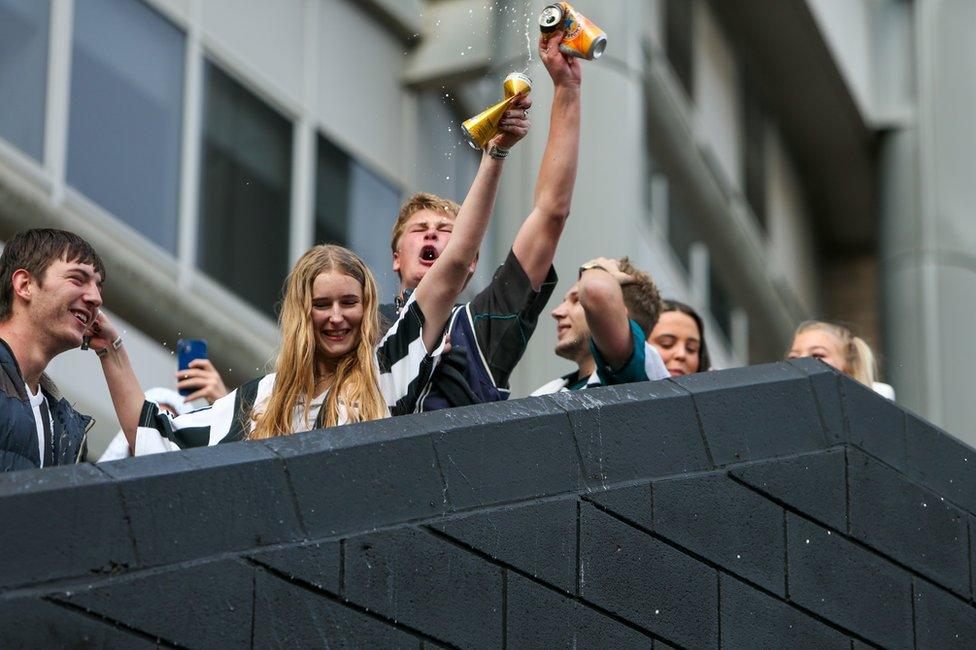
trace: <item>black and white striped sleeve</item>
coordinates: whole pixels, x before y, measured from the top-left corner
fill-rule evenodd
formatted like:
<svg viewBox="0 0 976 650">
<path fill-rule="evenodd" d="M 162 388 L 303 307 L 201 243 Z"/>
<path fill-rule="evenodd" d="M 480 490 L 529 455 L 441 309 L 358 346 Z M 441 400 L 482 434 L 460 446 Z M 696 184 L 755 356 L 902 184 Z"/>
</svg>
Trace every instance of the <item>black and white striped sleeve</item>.
<svg viewBox="0 0 976 650">
<path fill-rule="evenodd" d="M 424 316 L 413 295 L 401 310 L 398 318 L 377 346 L 376 357 L 379 369 L 380 388 L 392 415 L 399 415 L 415 412 L 421 394 L 429 383 L 444 346 L 443 336 L 435 350 L 428 352 L 424 345 L 422 333 L 424 322 Z"/>
<path fill-rule="evenodd" d="M 154 403 L 150 401 L 144 402 L 136 437 L 135 456 L 146 455 L 195 447 L 213 445 L 221 442 L 230 431 L 233 420 L 238 391 L 236 390 L 216 401 L 210 406 L 174 417 L 163 411 Z"/>
</svg>

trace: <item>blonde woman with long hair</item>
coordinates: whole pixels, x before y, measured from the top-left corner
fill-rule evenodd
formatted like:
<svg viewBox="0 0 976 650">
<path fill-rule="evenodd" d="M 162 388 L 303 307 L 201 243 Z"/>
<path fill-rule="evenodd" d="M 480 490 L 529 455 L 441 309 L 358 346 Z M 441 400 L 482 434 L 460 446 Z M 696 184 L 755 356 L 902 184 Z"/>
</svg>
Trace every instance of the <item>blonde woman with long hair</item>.
<svg viewBox="0 0 976 650">
<path fill-rule="evenodd" d="M 445 326 L 457 298 L 463 288 L 486 231 L 504 160 L 485 153 L 472 186 L 458 213 L 451 238 L 383 338 L 379 338 L 377 286 L 372 273 L 354 253 L 337 245 L 316 245 L 297 262 L 287 278 L 279 322 L 282 338 L 274 373 L 253 380 L 207 407 L 175 418 L 160 412 L 152 402 L 144 402 L 137 426 L 123 429 L 135 456 L 246 439 L 265 439 L 302 431 L 376 419 L 416 411 L 419 396 L 426 387 L 443 348 Z M 527 124 L 510 124 L 491 142 L 508 148 L 525 135 Z"/>
<path fill-rule="evenodd" d="M 850 329 L 840 324 L 823 321 L 806 321 L 797 328 L 792 345 L 787 355 L 790 359 L 801 357 L 815 357 L 844 373 L 889 399 L 894 400 L 894 390 L 890 385 L 877 381 L 877 369 L 875 357 L 869 345 L 862 339 L 854 335 Z"/>
</svg>

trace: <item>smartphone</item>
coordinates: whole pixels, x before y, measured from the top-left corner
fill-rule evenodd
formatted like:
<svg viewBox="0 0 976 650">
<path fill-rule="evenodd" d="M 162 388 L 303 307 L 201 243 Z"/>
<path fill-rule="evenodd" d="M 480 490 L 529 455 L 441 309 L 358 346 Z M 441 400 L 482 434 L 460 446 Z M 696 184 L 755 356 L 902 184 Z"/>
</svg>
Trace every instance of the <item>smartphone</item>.
<svg viewBox="0 0 976 650">
<path fill-rule="evenodd" d="M 196 339 L 178 339 L 177 346 L 178 370 L 184 370 L 190 367 L 190 362 L 196 359 L 203 359 L 207 358 L 207 344 L 206 340 Z M 192 393 L 192 389 L 180 389 L 179 394 L 185 397 Z"/>
</svg>

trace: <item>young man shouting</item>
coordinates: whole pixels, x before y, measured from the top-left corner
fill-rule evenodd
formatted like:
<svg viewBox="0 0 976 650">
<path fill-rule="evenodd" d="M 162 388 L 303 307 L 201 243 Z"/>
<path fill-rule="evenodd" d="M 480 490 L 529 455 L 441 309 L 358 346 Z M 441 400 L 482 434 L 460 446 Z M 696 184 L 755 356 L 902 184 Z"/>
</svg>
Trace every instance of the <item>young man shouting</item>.
<svg viewBox="0 0 976 650">
<path fill-rule="evenodd" d="M 577 166 L 580 128 L 580 61 L 559 52 L 560 35 L 545 39 L 540 39 L 540 57 L 554 85 L 549 134 L 536 184 L 533 209 L 520 228 L 506 261 L 498 268 L 490 284 L 467 303 L 456 306 L 448 323 L 450 352 L 443 357 L 418 405 L 418 410 L 425 411 L 508 399 L 510 375 L 522 356 L 540 314 L 555 287 L 556 276 L 552 263 L 569 212 Z M 451 237 L 458 205 L 427 193 L 412 197 L 402 208 L 392 234 L 393 268 L 401 279 L 401 303 L 425 275 Z"/>
</svg>

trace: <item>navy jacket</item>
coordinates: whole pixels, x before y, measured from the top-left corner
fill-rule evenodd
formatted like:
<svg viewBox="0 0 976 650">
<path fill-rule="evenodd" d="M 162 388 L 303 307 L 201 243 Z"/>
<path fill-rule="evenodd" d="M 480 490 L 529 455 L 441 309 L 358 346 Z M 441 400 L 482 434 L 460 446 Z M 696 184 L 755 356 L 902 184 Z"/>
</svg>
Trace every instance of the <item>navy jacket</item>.
<svg viewBox="0 0 976 650">
<path fill-rule="evenodd" d="M 0 339 L 0 471 L 7 471 L 41 467 L 36 425 L 23 378 L 16 360 L 6 342 Z M 61 395 L 56 386 L 46 375 L 41 375 L 40 386 L 47 399 L 51 420 L 54 465 L 74 464 L 84 459 L 87 453 L 86 437 L 94 419 L 76 412 Z"/>
</svg>

